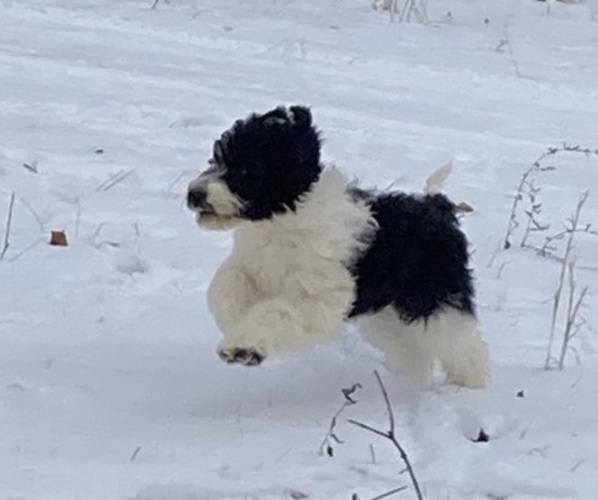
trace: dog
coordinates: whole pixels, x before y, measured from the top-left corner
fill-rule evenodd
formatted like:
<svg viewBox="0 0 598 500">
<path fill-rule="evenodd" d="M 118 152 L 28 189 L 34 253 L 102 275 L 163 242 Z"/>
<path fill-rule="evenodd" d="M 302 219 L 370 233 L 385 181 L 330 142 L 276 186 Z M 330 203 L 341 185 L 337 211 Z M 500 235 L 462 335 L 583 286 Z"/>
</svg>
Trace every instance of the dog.
<svg viewBox="0 0 598 500">
<path fill-rule="evenodd" d="M 310 109 L 302 106 L 278 107 L 263 114 L 254 114 L 237 121 L 215 141 L 208 168 L 188 184 L 187 203 L 201 229 L 234 230 L 233 250 L 216 272 L 208 290 L 208 305 L 223 336 L 217 352 L 225 363 L 256 366 L 268 358 L 290 354 L 339 337 L 346 321 L 357 320 L 363 337 L 384 353 L 386 366 L 418 383 L 429 384 L 434 367 L 441 366 L 447 383 L 470 388 L 484 388 L 488 379 L 488 351 L 476 321 L 472 273 L 468 267 L 468 241 L 459 226 L 455 205 L 432 185 L 421 195 L 363 189 L 351 182 L 334 166 L 325 167 L 320 160 L 321 134 L 314 125 Z"/>
</svg>

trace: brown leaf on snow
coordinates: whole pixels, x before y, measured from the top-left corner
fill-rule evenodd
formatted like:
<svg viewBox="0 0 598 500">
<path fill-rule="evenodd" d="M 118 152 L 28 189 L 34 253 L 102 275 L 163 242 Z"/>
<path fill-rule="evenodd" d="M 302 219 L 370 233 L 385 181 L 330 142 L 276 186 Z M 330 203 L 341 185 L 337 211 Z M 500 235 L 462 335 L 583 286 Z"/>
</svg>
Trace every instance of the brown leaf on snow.
<svg viewBox="0 0 598 500">
<path fill-rule="evenodd" d="M 57 246 L 68 246 L 68 242 L 67 237 L 65 231 L 51 231 L 50 245 Z"/>
</svg>

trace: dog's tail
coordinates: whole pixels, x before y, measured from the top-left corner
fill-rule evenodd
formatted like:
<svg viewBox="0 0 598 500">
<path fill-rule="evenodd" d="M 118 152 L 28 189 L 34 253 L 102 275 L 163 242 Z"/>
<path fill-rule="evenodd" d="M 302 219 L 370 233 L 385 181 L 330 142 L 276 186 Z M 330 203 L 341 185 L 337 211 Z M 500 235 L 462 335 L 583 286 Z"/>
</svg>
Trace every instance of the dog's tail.
<svg viewBox="0 0 598 500">
<path fill-rule="evenodd" d="M 426 180 L 424 190 L 425 195 L 430 196 L 439 195 L 444 185 L 446 180 L 452 172 L 452 163 L 448 162 L 433 172 Z M 453 207 L 453 213 L 459 216 L 474 211 L 473 207 L 466 202 L 462 202 L 455 204 L 443 195 L 444 199 L 450 202 Z"/>
<path fill-rule="evenodd" d="M 440 193 L 442 190 L 446 180 L 452 172 L 452 164 L 453 163 L 449 162 L 444 165 L 440 167 L 431 174 L 426 180 L 424 188 L 424 193 L 427 195 L 434 195 Z"/>
</svg>

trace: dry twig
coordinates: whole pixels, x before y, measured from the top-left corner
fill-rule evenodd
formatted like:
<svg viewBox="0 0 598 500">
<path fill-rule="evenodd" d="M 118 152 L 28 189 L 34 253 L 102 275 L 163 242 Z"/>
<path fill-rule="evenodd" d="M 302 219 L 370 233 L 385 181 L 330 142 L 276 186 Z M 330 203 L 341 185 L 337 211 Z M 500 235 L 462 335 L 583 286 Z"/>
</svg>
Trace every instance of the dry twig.
<svg viewBox="0 0 598 500">
<path fill-rule="evenodd" d="M 33 208 L 29 202 L 24 198 L 20 197 L 19 201 L 24 205 L 31 214 L 37 223 L 40 228 L 41 232 L 46 233 L 46 228 L 44 223 L 39 215 Z"/>
<path fill-rule="evenodd" d="M 538 249 L 538 253 L 542 256 L 548 256 L 550 252 L 554 252 L 558 249 L 552 245 L 554 242 L 562 240 L 566 236 L 572 232 L 585 233 L 595 236 L 598 236 L 598 231 L 591 229 L 591 224 L 589 223 L 582 228 L 572 229 L 571 227 L 567 227 L 562 231 L 546 237 L 543 245 Z"/>
<path fill-rule="evenodd" d="M 401 492 L 408 488 L 406 486 L 402 486 L 388 491 L 373 498 L 370 500 L 382 500 L 400 492 Z M 353 494 L 352 496 L 352 500 L 361 500 L 359 496 L 357 494 Z"/>
<path fill-rule="evenodd" d="M 386 388 L 378 372 L 374 371 L 375 375 L 382 393 L 386 406 L 389 422 L 389 429 L 384 431 L 355 420 L 349 419 L 348 421 L 354 425 L 391 441 L 394 446 L 397 450 L 406 467 L 406 471 L 408 472 L 418 500 L 423 500 L 423 495 L 418 481 L 416 477 L 410 460 L 405 450 L 396 437 L 394 416 Z"/>
<path fill-rule="evenodd" d="M 427 0 L 406 0 L 402 3 L 398 0 L 376 0 L 372 3 L 374 8 L 388 11 L 391 23 L 397 20 L 400 22 L 410 22 L 414 20 L 421 23 L 428 23 Z"/>
<path fill-rule="evenodd" d="M 521 76 L 520 69 L 516 58 L 514 52 L 510 39 L 509 32 L 509 20 L 507 17 L 504 22 L 503 27 L 504 38 L 500 41 L 498 46 L 496 50 L 498 52 L 502 52 L 503 47 L 506 47 L 509 57 L 511 64 L 513 67 L 516 77 L 520 78 Z"/>
<path fill-rule="evenodd" d="M 37 161 L 33 160 L 35 161 L 33 161 L 29 163 L 26 162 L 22 164 L 23 168 L 24 168 L 33 173 L 37 174 L 39 171 L 37 165 Z"/>
<path fill-rule="evenodd" d="M 545 231 L 549 229 L 550 225 L 541 223 L 539 220 L 539 216 L 542 210 L 542 204 L 538 201 L 537 196 L 541 189 L 533 184 L 533 181 L 526 181 L 526 185 L 528 190 L 527 195 L 529 202 L 529 208 L 525 212 L 527 218 L 527 222 L 523 237 L 520 246 L 525 247 L 529 246 L 527 241 L 532 232 Z"/>
<path fill-rule="evenodd" d="M 131 455 L 129 459 L 129 462 L 133 462 L 136 458 L 141 450 L 141 446 L 137 446 Z"/>
<path fill-rule="evenodd" d="M 575 261 L 568 263 L 569 281 L 568 279 L 569 288 L 568 307 L 565 327 L 558 364 L 558 369 L 561 370 L 564 368 L 564 362 L 569 345 L 571 340 L 579 331 L 584 322 L 582 318 L 578 319 L 579 311 L 582 303 L 588 291 L 588 286 L 583 287 L 576 299 L 575 296 L 576 286 L 574 273 Z"/>
<path fill-rule="evenodd" d="M 46 241 L 46 237 L 40 237 L 33 242 L 15 255 L 13 256 L 9 259 L 6 261 L 11 263 L 16 261 L 35 247 L 44 241 Z"/>
<path fill-rule="evenodd" d="M 109 190 L 113 187 L 119 183 L 123 181 L 132 174 L 136 170 L 132 169 L 128 171 L 120 170 L 115 174 L 111 176 L 105 181 L 96 188 L 96 191 L 102 191 L 104 192 Z"/>
<path fill-rule="evenodd" d="M 343 441 L 337 436 L 335 431 L 338 418 L 347 407 L 356 404 L 357 401 L 353 399 L 353 395 L 357 390 L 362 388 L 361 384 L 358 383 L 353 385 L 349 388 L 345 388 L 341 390 L 344 397 L 344 401 L 340 408 L 333 416 L 330 423 L 328 431 L 324 437 L 319 450 L 321 456 L 325 454 L 330 457 L 334 457 L 334 452 L 333 443 L 342 444 Z"/>
<path fill-rule="evenodd" d="M 10 198 L 8 212 L 7 221 L 5 229 L 4 241 L 2 249 L 0 253 L 0 260 L 3 259 L 10 245 L 10 234 L 12 222 L 14 206 L 15 202 L 15 192 L 13 191 Z"/>
<path fill-rule="evenodd" d="M 512 247 L 511 238 L 513 233 L 519 225 L 517 221 L 517 211 L 519 204 L 523 199 L 524 188 L 529 185 L 528 182 L 529 177 L 535 172 L 541 169 L 541 163 L 546 157 L 554 155 L 559 151 L 558 148 L 549 148 L 546 152 L 539 156 L 523 173 L 518 186 L 517 191 L 512 204 L 507 230 L 504 241 L 503 248 L 508 249 Z"/>
<path fill-rule="evenodd" d="M 515 196 L 512 203 L 507 229 L 503 244 L 503 249 L 508 249 L 512 247 L 512 241 L 513 235 L 519 225 L 517 218 L 519 206 L 524 199 L 526 194 L 531 203 L 530 209 L 526 211 L 528 217 L 526 233 L 522 242 L 524 247 L 530 231 L 548 230 L 548 226 L 541 224 L 536 217 L 541 212 L 541 205 L 537 199 L 537 195 L 540 189 L 535 187 L 531 178 L 535 173 L 555 170 L 555 166 L 544 166 L 543 162 L 548 158 L 561 153 L 580 154 L 587 156 L 598 156 L 598 149 L 584 148 L 578 145 L 572 145 L 564 144 L 560 147 L 550 147 L 535 160 L 523 173 L 519 182 Z"/>
<path fill-rule="evenodd" d="M 573 247 L 573 243 L 575 235 L 578 231 L 580 214 L 589 195 L 588 190 L 582 194 L 578 203 L 574 214 L 570 220 L 571 224 L 564 253 L 558 285 L 553 298 L 553 303 L 549 341 L 545 360 L 544 369 L 551 369 L 552 353 L 552 348 L 554 341 L 557 320 L 561 302 L 561 298 L 565 282 L 567 271 L 571 269 L 569 265 L 571 261 L 571 254 Z M 574 289 L 569 292 L 573 295 Z"/>
</svg>

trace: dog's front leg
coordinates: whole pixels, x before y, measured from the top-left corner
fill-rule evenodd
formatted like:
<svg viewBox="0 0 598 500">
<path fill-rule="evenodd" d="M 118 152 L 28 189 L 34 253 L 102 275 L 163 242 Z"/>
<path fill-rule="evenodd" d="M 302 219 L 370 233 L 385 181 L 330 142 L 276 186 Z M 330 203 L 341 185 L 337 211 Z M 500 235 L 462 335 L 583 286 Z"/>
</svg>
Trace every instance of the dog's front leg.
<svg viewBox="0 0 598 500">
<path fill-rule="evenodd" d="M 258 287 L 245 267 L 229 257 L 220 267 L 215 274 L 207 294 L 209 308 L 214 317 L 219 328 L 223 332 L 230 331 L 235 325 L 239 324 L 247 313 L 260 299 L 260 295 Z"/>
<path fill-rule="evenodd" d="M 254 305 L 237 325 L 230 325 L 223 330 L 224 338 L 219 347 L 218 353 L 225 362 L 242 364 L 247 366 L 258 365 L 267 357 L 289 354 L 310 346 L 333 339 L 341 333 L 343 326 L 343 319 L 350 302 L 344 293 L 340 297 L 332 295 L 320 300 L 302 298 L 294 301 L 284 298 L 269 300 Z"/>
</svg>

